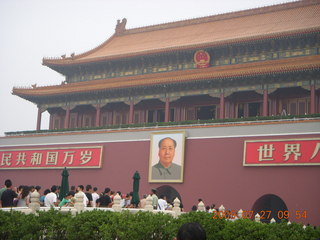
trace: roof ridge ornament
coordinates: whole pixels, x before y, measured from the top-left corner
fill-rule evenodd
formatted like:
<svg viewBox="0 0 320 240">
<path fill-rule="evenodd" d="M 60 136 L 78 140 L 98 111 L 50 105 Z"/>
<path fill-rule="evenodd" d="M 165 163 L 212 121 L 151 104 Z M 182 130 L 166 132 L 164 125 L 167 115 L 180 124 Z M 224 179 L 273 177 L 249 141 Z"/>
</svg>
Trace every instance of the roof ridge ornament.
<svg viewBox="0 0 320 240">
<path fill-rule="evenodd" d="M 120 35 L 124 33 L 126 31 L 126 27 L 127 19 L 125 18 L 124 17 L 120 23 L 120 20 L 117 20 L 117 23 L 115 31 L 116 35 Z"/>
</svg>

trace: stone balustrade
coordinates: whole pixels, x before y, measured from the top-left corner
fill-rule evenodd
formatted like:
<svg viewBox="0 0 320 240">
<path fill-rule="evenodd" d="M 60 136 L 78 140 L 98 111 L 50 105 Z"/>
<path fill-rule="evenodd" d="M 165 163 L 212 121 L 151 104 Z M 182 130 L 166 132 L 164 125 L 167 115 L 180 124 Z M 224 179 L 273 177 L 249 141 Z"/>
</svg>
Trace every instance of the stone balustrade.
<svg viewBox="0 0 320 240">
<path fill-rule="evenodd" d="M 35 214 L 39 211 L 48 211 L 53 208 L 54 209 L 65 213 L 70 212 L 74 215 L 83 211 L 91 211 L 95 209 L 106 211 L 111 211 L 115 212 L 128 211 L 134 213 L 141 211 L 163 212 L 167 214 L 171 214 L 172 216 L 177 217 L 182 213 L 180 207 L 180 201 L 177 197 L 174 201 L 174 206 L 172 210 L 166 210 L 162 211 L 158 210 L 154 210 L 152 204 L 152 197 L 149 195 L 146 200 L 146 205 L 144 209 L 138 208 L 121 208 L 120 203 L 121 198 L 118 193 L 113 200 L 113 204 L 111 208 L 98 207 L 92 208 L 94 207 L 88 207 L 84 206 L 83 195 L 79 193 L 75 194 L 75 203 L 73 207 L 40 207 L 40 194 L 35 190 L 31 195 L 31 201 L 28 207 L 20 207 L 4 208 L 0 208 L 0 210 L 5 211 L 18 211 L 22 212 L 26 214 L 35 213 Z"/>
<path fill-rule="evenodd" d="M 173 206 L 172 210 L 154 210 L 152 204 L 152 198 L 149 194 L 146 199 L 146 204 L 144 209 L 138 208 L 121 208 L 120 203 L 121 198 L 118 193 L 113 200 L 113 204 L 111 208 L 97 207 L 85 207 L 83 200 L 83 194 L 75 194 L 75 202 L 74 207 L 40 207 L 40 194 L 35 190 L 31 195 L 31 201 L 28 207 L 20 207 L 4 208 L 0 208 L 0 210 L 5 211 L 19 211 L 28 214 L 32 213 L 35 214 L 39 211 L 48 211 L 53 208 L 54 209 L 65 213 L 70 212 L 74 215 L 83 211 L 92 211 L 96 209 L 103 211 L 110 211 L 115 212 L 128 211 L 132 213 L 136 213 L 140 211 L 148 211 L 156 213 L 161 212 L 168 214 L 170 214 L 174 217 L 178 217 L 182 214 L 180 206 L 180 201 L 178 198 L 174 199 Z M 233 221 L 244 218 L 248 218 L 248 216 L 244 216 L 244 212 L 241 208 L 237 213 L 234 213 L 231 216 L 222 204 L 218 209 L 219 211 L 212 209 L 213 218 L 218 218 Z M 204 204 L 201 200 L 197 207 L 197 211 L 206 211 Z M 254 222 L 261 222 L 261 218 L 259 214 L 254 215 Z M 270 223 L 276 223 L 276 221 L 273 217 L 270 221 Z M 287 224 L 292 224 L 289 220 Z"/>
</svg>

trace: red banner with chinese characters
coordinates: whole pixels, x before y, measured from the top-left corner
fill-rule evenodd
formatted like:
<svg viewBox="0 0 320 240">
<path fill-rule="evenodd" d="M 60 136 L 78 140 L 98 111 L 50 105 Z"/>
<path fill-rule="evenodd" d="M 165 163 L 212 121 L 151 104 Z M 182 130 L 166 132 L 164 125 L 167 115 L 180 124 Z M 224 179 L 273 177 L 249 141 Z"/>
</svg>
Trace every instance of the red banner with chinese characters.
<svg viewBox="0 0 320 240">
<path fill-rule="evenodd" d="M 244 148 L 244 156 L 243 165 L 246 166 L 284 166 L 307 165 L 320 165 L 320 139 L 283 139 L 279 140 L 265 140 L 249 141 L 245 141 Z"/>
<path fill-rule="evenodd" d="M 80 146 L 78 147 L 35 148 L 17 149 L 6 149 L 0 148 L 0 170 L 3 169 L 57 169 L 66 167 L 69 168 L 101 168 L 101 162 L 103 146 Z"/>
</svg>

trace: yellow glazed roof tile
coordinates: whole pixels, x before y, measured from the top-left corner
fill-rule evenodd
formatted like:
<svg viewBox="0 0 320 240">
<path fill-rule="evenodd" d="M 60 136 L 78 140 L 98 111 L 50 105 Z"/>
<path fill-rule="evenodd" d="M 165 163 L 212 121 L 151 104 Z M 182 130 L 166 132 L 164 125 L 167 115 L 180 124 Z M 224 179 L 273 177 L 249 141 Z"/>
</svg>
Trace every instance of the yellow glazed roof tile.
<svg viewBox="0 0 320 240">
<path fill-rule="evenodd" d="M 119 34 L 115 34 L 106 41 L 96 48 L 85 53 L 71 57 L 55 59 L 44 59 L 43 64 L 48 66 L 53 65 L 68 65 L 113 59 L 117 59 L 125 57 L 164 52 L 175 50 L 218 45 L 222 44 L 274 37 L 320 30 L 320 0 L 305 0 L 296 2 L 255 9 L 188 20 L 133 29 L 125 30 Z"/>
<path fill-rule="evenodd" d="M 87 81 L 67 84 L 43 87 L 23 88 L 13 88 L 13 94 L 23 97 L 24 96 L 48 96 L 65 94 L 87 92 L 109 90 L 119 88 L 124 88 L 155 85 L 158 84 L 165 84 L 179 82 L 197 81 L 209 79 L 220 79 L 232 77 L 261 75 L 259 74 L 277 73 L 313 69 L 320 69 L 320 55 L 315 56 L 301 57 L 250 63 L 213 67 L 202 69 L 194 69 L 170 72 L 149 74 L 114 78 L 108 79 Z"/>
</svg>

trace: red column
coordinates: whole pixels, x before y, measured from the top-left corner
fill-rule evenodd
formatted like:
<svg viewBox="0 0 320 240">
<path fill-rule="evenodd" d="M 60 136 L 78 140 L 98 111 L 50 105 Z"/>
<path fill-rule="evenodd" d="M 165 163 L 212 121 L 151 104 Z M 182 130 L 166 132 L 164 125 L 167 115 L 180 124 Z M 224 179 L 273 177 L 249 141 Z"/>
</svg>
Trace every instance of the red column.
<svg viewBox="0 0 320 240">
<path fill-rule="evenodd" d="M 229 101 L 225 101 L 225 118 L 230 118 L 230 102 Z"/>
<path fill-rule="evenodd" d="M 175 115 L 175 121 L 181 121 L 181 106 L 177 106 L 175 112 L 176 117 Z"/>
<path fill-rule="evenodd" d="M 249 115 L 249 105 L 250 104 L 246 103 L 244 105 L 244 111 L 243 115 L 245 115 L 242 117 L 248 117 Z"/>
<path fill-rule="evenodd" d="M 109 125 L 113 125 L 114 123 L 113 119 L 114 115 L 114 111 L 112 109 L 109 113 L 109 117 L 108 122 L 109 120 Z"/>
<path fill-rule="evenodd" d="M 268 116 L 268 90 L 266 89 L 264 90 L 263 91 L 263 111 L 262 116 Z"/>
<path fill-rule="evenodd" d="M 275 115 L 275 116 L 280 114 L 278 109 L 279 107 L 279 101 L 276 97 L 274 100 L 273 98 L 273 110 L 272 114 Z"/>
<path fill-rule="evenodd" d="M 270 99 L 270 103 L 271 107 L 270 106 L 270 111 L 269 115 L 271 116 L 275 115 L 275 99 Z"/>
<path fill-rule="evenodd" d="M 96 105 L 96 117 L 95 126 L 98 127 L 100 126 L 100 122 L 101 108 L 99 104 L 97 107 Z"/>
<path fill-rule="evenodd" d="M 169 117 L 170 111 L 170 100 L 167 96 L 165 106 L 165 122 L 169 122 L 170 116 Z"/>
<path fill-rule="evenodd" d="M 312 85 L 310 87 L 310 114 L 315 114 L 316 112 L 316 100 L 315 91 L 315 87 L 316 86 Z"/>
<path fill-rule="evenodd" d="M 225 102 L 224 93 L 221 93 L 220 96 L 220 119 L 224 119 L 225 111 Z"/>
<path fill-rule="evenodd" d="M 36 129 L 38 132 L 41 128 L 41 122 L 42 112 L 40 108 L 38 108 L 37 121 Z"/>
<path fill-rule="evenodd" d="M 49 130 L 53 129 L 53 116 L 54 115 L 50 114 L 49 125 Z"/>
<path fill-rule="evenodd" d="M 134 121 L 133 117 L 134 119 L 134 102 L 132 101 L 130 101 L 129 117 L 128 122 L 130 124 L 132 124 Z"/>
<path fill-rule="evenodd" d="M 66 114 L 64 123 L 64 127 L 65 129 L 69 128 L 70 116 L 70 108 L 68 107 L 66 111 Z"/>
<path fill-rule="evenodd" d="M 227 118 L 233 118 L 233 103 L 229 101 L 229 105 L 228 116 Z"/>
</svg>

